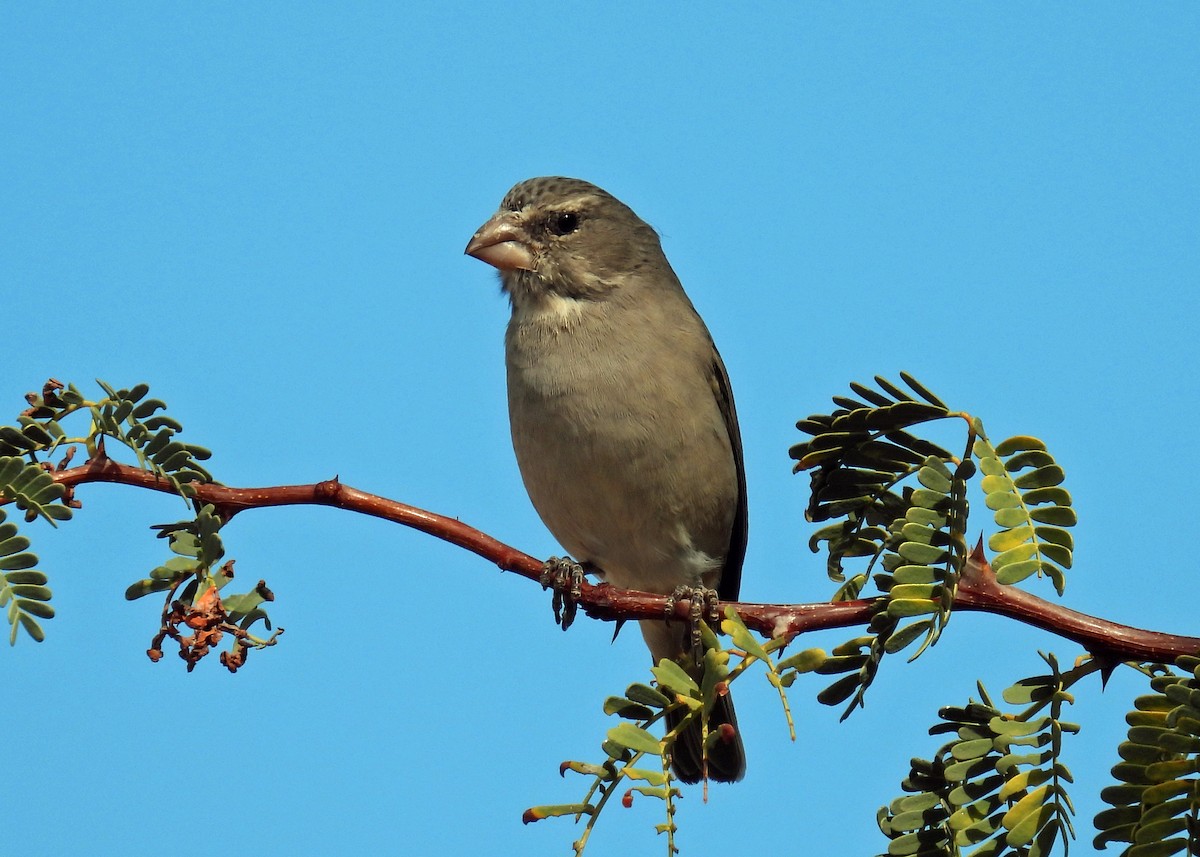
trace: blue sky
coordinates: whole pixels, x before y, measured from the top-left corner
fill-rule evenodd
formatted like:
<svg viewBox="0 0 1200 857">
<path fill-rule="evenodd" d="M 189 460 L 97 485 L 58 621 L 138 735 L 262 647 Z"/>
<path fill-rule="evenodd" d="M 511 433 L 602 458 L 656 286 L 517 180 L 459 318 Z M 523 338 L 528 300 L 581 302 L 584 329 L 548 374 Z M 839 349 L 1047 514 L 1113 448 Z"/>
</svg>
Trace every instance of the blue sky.
<svg viewBox="0 0 1200 857">
<path fill-rule="evenodd" d="M 748 469 L 752 527 L 742 597 L 777 602 L 823 601 L 832 591 L 802 518 L 807 480 L 789 473 L 795 423 L 854 381 L 905 369 L 986 423 L 993 438 L 1038 434 L 1065 466 L 1081 519 L 1067 604 L 1130 624 L 1194 633 L 1191 471 L 1199 464 L 1189 432 L 1198 415 L 1196 323 L 1200 280 L 1200 9 L 1188 4 L 766 4 L 741 12 L 723 6 L 380 4 L 137 4 L 9 4 L 0 14 L 0 272 L 7 317 L 0 387 L 8 422 L 45 378 L 151 384 L 228 485 L 292 484 L 330 478 L 463 519 L 536 556 L 557 552 L 524 495 L 508 438 L 501 342 L 507 311 L 492 271 L 461 251 L 513 182 L 538 174 L 578 175 L 611 190 L 661 231 L 666 251 L 721 348 L 736 392 Z M 267 578 L 285 638 L 234 677 L 208 662 L 187 676 L 178 660 L 146 661 L 157 608 L 122 600 L 125 586 L 165 559 L 148 526 L 183 516 L 180 502 L 112 486 L 88 486 L 78 518 L 59 531 L 27 526 L 56 591 L 47 642 L 0 652 L 8 699 L 5 853 L 145 855 L 219 840 L 245 854 L 457 854 L 568 854 L 577 831 L 566 820 L 521 827 L 525 806 L 578 800 L 583 784 L 557 777 L 560 760 L 598 758 L 604 697 L 647 675 L 640 641 L 587 620 L 561 634 L 537 588 L 424 535 L 327 509 L 276 509 L 240 516 L 224 533 L 242 579 Z M 751 769 L 743 784 L 685 797 L 679 816 L 683 854 L 720 853 L 740 842 L 845 855 L 883 851 L 874 810 L 896 794 L 910 757 L 936 750 L 925 731 L 940 705 L 964 702 L 979 677 L 994 691 L 1039 669 L 1038 647 L 1072 660 L 1076 647 L 1042 633 L 965 613 L 916 665 L 887 664 L 863 711 L 844 724 L 812 699 L 820 683 L 797 683 L 791 695 L 800 735 L 793 745 L 767 683 L 753 678 L 736 687 Z M 1074 715 L 1085 727 L 1068 749 L 1084 849 L 1137 680 L 1118 674 L 1106 690 L 1080 687 Z M 646 800 L 602 820 L 589 854 L 659 853 L 657 806 Z M 804 642 L 831 647 L 849 632 Z"/>
</svg>

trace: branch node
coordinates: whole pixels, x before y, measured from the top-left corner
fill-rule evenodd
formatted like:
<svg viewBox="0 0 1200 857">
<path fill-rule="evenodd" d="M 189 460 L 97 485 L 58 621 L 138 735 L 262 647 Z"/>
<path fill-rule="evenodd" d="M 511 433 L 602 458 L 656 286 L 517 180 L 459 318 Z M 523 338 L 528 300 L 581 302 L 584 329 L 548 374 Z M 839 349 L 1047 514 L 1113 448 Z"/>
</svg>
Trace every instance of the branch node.
<svg viewBox="0 0 1200 857">
<path fill-rule="evenodd" d="M 338 476 L 335 475 L 332 479 L 327 480 L 317 483 L 314 487 L 314 496 L 320 502 L 326 502 L 335 499 L 341 492 L 341 484 Z"/>
</svg>

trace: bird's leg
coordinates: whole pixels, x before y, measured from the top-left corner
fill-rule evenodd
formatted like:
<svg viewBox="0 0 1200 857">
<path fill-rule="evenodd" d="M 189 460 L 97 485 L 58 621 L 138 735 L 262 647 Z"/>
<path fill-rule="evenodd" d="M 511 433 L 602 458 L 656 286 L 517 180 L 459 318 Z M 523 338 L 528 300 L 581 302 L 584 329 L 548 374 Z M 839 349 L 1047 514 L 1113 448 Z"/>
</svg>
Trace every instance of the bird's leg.
<svg viewBox="0 0 1200 857">
<path fill-rule="evenodd" d="M 583 566 L 567 557 L 552 557 L 544 563 L 540 578 L 544 589 L 551 588 L 554 592 L 552 604 L 556 623 L 565 631 L 573 622 L 577 613 L 579 599 L 582 593 L 581 588 L 585 573 Z"/>
<path fill-rule="evenodd" d="M 665 611 L 669 620 L 674 617 L 676 604 L 682 600 L 689 600 L 690 608 L 688 619 L 690 631 L 691 649 L 697 664 L 703 659 L 704 650 L 700 628 L 701 622 L 706 619 L 715 622 L 719 617 L 717 610 L 719 599 L 717 591 L 701 586 L 691 586 L 681 585 L 674 590 L 667 600 Z"/>
</svg>

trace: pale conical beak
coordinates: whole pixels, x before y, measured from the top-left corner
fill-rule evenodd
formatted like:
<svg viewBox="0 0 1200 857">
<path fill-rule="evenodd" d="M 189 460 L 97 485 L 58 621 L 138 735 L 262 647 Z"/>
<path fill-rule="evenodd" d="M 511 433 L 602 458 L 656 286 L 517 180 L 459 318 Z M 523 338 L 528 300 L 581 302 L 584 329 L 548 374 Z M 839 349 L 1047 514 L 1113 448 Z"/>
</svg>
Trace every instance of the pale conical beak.
<svg viewBox="0 0 1200 857">
<path fill-rule="evenodd" d="M 505 211 L 498 213 L 477 230 L 466 247 L 464 252 L 503 271 L 516 270 L 534 270 L 534 258 L 528 242 L 528 235 L 514 220 L 514 213 Z"/>
</svg>

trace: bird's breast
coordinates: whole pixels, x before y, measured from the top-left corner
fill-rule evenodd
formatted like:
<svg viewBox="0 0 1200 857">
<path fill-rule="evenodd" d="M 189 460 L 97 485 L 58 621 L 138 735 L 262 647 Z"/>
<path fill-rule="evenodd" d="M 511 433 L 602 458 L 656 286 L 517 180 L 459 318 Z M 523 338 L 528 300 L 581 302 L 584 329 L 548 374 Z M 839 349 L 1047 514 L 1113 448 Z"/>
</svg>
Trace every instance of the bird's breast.
<svg viewBox="0 0 1200 857">
<path fill-rule="evenodd" d="M 531 500 L 551 532 L 576 559 L 596 563 L 616 586 L 668 592 L 681 583 L 696 583 L 724 561 L 737 500 L 737 476 L 731 443 L 702 362 L 665 346 L 657 333 L 615 319 L 587 304 L 534 320 L 514 318 L 506 338 L 509 404 L 514 449 Z"/>
</svg>

